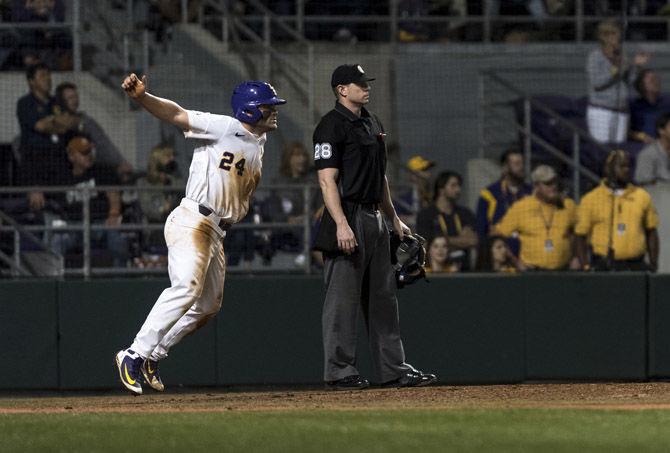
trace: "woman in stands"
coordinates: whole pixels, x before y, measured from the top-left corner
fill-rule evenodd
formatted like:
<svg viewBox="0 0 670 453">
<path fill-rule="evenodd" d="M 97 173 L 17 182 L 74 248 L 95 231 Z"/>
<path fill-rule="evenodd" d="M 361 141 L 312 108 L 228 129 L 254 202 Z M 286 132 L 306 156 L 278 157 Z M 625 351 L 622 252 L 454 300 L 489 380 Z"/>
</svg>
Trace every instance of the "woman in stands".
<svg viewBox="0 0 670 453">
<path fill-rule="evenodd" d="M 425 267 L 426 273 L 453 273 L 461 271 L 459 262 L 452 262 L 449 258 L 449 251 L 447 238 L 443 236 L 436 236 L 431 239 L 428 248 L 427 259 L 427 263 Z"/>
<path fill-rule="evenodd" d="M 628 115 L 629 88 L 634 82 L 641 67 L 647 64 L 650 58 L 649 53 L 638 53 L 634 55 L 631 62 L 622 51 L 622 33 L 619 24 L 612 19 L 599 23 L 597 30 L 597 36 L 600 46 L 589 54 L 586 67 L 588 78 L 589 103 L 587 109 L 587 123 L 590 134 L 598 143 L 620 143 L 625 141 L 628 131 L 629 113 Z"/>
<path fill-rule="evenodd" d="M 490 236 L 478 256 L 477 270 L 481 272 L 502 272 L 513 273 L 517 271 L 517 259 L 511 251 L 505 239 L 501 236 Z"/>
</svg>

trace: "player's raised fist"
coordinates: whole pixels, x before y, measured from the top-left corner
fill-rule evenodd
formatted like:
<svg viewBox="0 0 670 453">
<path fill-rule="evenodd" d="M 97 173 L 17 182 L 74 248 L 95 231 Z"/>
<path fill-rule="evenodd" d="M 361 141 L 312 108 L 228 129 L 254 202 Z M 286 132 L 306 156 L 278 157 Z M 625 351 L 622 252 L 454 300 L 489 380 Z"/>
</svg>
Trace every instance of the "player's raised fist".
<svg viewBox="0 0 670 453">
<path fill-rule="evenodd" d="M 141 81 L 135 73 L 130 73 L 124 80 L 121 86 L 131 98 L 136 99 L 141 97 L 145 95 L 146 91 L 146 75 L 142 76 Z"/>
</svg>

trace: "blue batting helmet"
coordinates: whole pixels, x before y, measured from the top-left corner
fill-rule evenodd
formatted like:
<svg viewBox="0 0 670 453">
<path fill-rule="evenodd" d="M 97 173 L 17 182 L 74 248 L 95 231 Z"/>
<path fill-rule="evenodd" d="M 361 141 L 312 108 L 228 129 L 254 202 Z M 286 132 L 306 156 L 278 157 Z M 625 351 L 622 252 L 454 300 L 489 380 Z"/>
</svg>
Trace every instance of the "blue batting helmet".
<svg viewBox="0 0 670 453">
<path fill-rule="evenodd" d="M 285 104 L 286 100 L 278 98 L 276 90 L 269 83 L 262 81 L 245 81 L 237 86 L 234 90 L 231 99 L 231 104 L 234 117 L 240 121 L 251 124 L 255 124 L 262 118 L 262 114 L 258 107 L 261 105 L 272 105 Z"/>
</svg>

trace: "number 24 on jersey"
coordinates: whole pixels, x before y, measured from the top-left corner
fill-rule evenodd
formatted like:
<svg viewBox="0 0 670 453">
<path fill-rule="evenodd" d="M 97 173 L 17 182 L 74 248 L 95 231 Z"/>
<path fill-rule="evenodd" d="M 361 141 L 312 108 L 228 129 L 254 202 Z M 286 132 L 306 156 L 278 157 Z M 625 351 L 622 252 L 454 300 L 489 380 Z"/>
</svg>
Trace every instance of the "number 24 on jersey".
<svg viewBox="0 0 670 453">
<path fill-rule="evenodd" d="M 233 162 L 235 158 L 234 154 L 228 152 L 224 152 L 222 159 L 218 167 L 226 171 L 230 171 L 233 165 Z M 241 176 L 244 174 L 246 160 L 243 158 L 235 162 L 234 166 L 236 169 L 238 175 Z"/>
</svg>

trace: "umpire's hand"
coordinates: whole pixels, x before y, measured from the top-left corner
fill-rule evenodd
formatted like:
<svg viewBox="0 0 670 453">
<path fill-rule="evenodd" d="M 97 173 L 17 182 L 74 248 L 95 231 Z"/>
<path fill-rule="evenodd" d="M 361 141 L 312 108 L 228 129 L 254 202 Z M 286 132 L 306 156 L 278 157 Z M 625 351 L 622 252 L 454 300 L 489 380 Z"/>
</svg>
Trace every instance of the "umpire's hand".
<svg viewBox="0 0 670 453">
<path fill-rule="evenodd" d="M 346 221 L 342 223 L 337 225 L 337 234 L 338 248 L 348 255 L 353 253 L 358 245 L 353 231 L 350 227 Z"/>
<path fill-rule="evenodd" d="M 121 86 L 125 90 L 129 97 L 136 99 L 143 97 L 146 93 L 146 75 L 142 76 L 141 81 L 135 73 L 131 73 L 130 75 L 125 78 Z"/>
<path fill-rule="evenodd" d="M 403 239 L 405 235 L 411 235 L 411 229 L 396 215 L 393 219 L 393 229 L 395 233 L 399 236 L 401 240 Z"/>
</svg>

